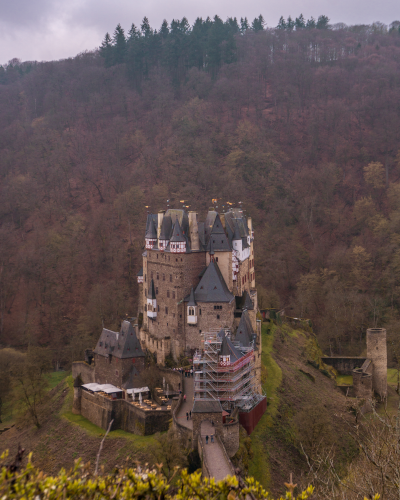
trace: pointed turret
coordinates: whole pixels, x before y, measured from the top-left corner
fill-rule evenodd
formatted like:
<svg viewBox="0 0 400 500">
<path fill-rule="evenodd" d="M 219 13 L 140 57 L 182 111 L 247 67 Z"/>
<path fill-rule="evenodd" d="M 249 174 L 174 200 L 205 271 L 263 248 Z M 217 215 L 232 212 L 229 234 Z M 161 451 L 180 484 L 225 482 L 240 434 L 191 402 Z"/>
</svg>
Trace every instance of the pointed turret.
<svg viewBox="0 0 400 500">
<path fill-rule="evenodd" d="M 197 323 L 197 304 L 195 300 L 194 291 L 192 287 L 187 306 L 187 320 L 188 324 L 192 324 L 193 325 Z"/>
<path fill-rule="evenodd" d="M 196 306 L 197 304 L 195 300 L 194 291 L 193 287 L 192 286 L 191 290 L 188 303 L 188 306 Z"/>
<path fill-rule="evenodd" d="M 149 219 L 148 224 L 145 236 L 145 243 L 146 249 L 153 249 L 157 242 L 157 229 L 153 218 L 151 215 L 150 221 Z"/>
<path fill-rule="evenodd" d="M 172 235 L 170 239 L 170 252 L 173 253 L 185 253 L 186 251 L 186 238 L 183 233 L 180 226 L 178 218 L 177 217 L 173 228 L 173 230 Z"/>
</svg>

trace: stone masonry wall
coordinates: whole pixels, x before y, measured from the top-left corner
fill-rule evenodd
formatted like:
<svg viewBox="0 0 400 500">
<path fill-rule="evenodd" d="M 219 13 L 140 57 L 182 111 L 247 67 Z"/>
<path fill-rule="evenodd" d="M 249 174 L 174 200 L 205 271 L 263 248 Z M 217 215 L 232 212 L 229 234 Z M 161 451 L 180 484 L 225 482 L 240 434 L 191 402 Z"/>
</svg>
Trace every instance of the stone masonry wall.
<svg viewBox="0 0 400 500">
<path fill-rule="evenodd" d="M 150 435 L 156 432 L 162 432 L 168 430 L 172 412 L 164 410 L 152 410 L 146 411 L 136 407 L 127 401 L 122 399 L 118 400 L 111 400 L 98 394 L 94 394 L 88 391 L 81 390 L 81 401 L 80 406 L 82 415 L 96 425 L 106 430 L 111 420 L 115 420 L 111 429 L 121 429 L 139 435 Z"/>
<path fill-rule="evenodd" d="M 132 367 L 133 366 L 140 372 L 144 370 L 145 357 L 122 359 L 112 356 L 109 358 L 95 354 L 95 372 L 96 382 L 100 384 L 106 384 L 104 383 L 112 384 L 118 387 L 122 387 L 123 383 L 126 381 Z"/>
<path fill-rule="evenodd" d="M 74 379 L 80 374 L 82 379 L 83 384 L 91 383 L 95 382 L 95 369 L 94 364 L 90 365 L 83 361 L 77 361 L 72 363 L 72 375 Z"/>
<path fill-rule="evenodd" d="M 215 434 L 222 437 L 222 412 L 220 413 L 192 413 L 193 431 L 193 445 L 196 446 L 198 438 L 200 434 L 201 426 L 202 421 L 209 420 L 214 422 Z"/>
<path fill-rule="evenodd" d="M 223 443 L 229 458 L 231 458 L 235 455 L 239 448 L 239 421 L 235 421 L 237 422 L 231 423 L 223 424 L 222 429 L 221 439 Z"/>
<path fill-rule="evenodd" d="M 386 330 L 377 328 L 373 329 L 367 329 L 367 357 L 373 361 L 373 370 L 372 383 L 374 391 L 382 397 L 380 398 L 385 398 L 387 393 L 387 355 L 386 334 Z"/>
<path fill-rule="evenodd" d="M 149 320 L 144 322 L 144 326 L 152 336 L 158 338 L 171 337 L 175 357 L 186 349 L 182 300 L 190 293 L 191 287 L 195 287 L 199 281 L 199 275 L 205 266 L 205 252 L 197 252 L 186 254 L 174 254 L 148 250 L 144 272 L 144 280 L 143 297 L 144 300 L 152 279 L 155 287 L 157 303 L 157 318 L 153 321 Z"/>
</svg>

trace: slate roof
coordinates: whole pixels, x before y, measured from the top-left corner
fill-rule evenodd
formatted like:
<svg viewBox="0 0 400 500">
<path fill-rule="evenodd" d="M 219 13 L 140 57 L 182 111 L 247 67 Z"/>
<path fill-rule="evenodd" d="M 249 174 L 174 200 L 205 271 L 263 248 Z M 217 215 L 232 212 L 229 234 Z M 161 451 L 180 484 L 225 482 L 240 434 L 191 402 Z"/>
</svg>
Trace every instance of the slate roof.
<svg viewBox="0 0 400 500">
<path fill-rule="evenodd" d="M 148 239 L 157 239 L 157 228 L 153 218 L 151 217 L 149 221 L 148 219 L 148 225 L 146 229 L 145 238 Z"/>
<path fill-rule="evenodd" d="M 230 355 L 231 364 L 243 357 L 243 354 L 234 346 L 232 342 L 229 338 L 225 336 L 222 342 L 221 346 L 220 355 L 226 355 L 224 356 Z"/>
<path fill-rule="evenodd" d="M 115 332 L 107 329 L 103 329 L 94 351 L 97 354 L 104 356 L 109 356 L 110 354 L 120 359 L 144 357 L 145 355 L 137 338 L 135 329 L 129 321 L 123 321 L 121 327 L 120 333 Z"/>
<path fill-rule="evenodd" d="M 189 222 L 188 215 L 186 211 L 182 209 L 168 209 L 165 215 L 171 217 L 172 224 L 175 224 L 176 220 L 178 220 L 183 233 L 184 234 L 188 234 L 189 230 Z"/>
<path fill-rule="evenodd" d="M 148 290 L 147 298 L 152 300 L 156 299 L 155 289 L 154 287 L 154 283 L 153 279 L 151 279 L 150 286 Z"/>
<path fill-rule="evenodd" d="M 196 306 L 196 302 L 195 300 L 193 287 L 192 286 L 189 299 L 188 304 L 188 306 Z"/>
<path fill-rule="evenodd" d="M 223 339 L 225 336 L 225 332 L 223 328 L 220 328 L 222 329 L 218 332 L 217 337 Z"/>
<path fill-rule="evenodd" d="M 195 300 L 198 302 L 231 302 L 234 298 L 234 297 L 228 288 L 217 264 L 212 261 L 207 268 L 195 290 Z"/>
<path fill-rule="evenodd" d="M 172 235 L 170 239 L 170 242 L 186 242 L 187 240 L 183 233 L 183 232 L 180 226 L 179 221 L 180 220 L 176 219 L 173 229 Z"/>
<path fill-rule="evenodd" d="M 165 215 L 162 222 L 161 226 L 159 239 L 162 240 L 169 240 L 171 235 L 172 229 L 172 221 L 170 216 L 169 215 Z"/>
<path fill-rule="evenodd" d="M 246 309 L 242 314 L 237 331 L 235 337 L 235 341 L 240 342 L 242 347 L 249 347 L 252 340 L 253 330 L 248 312 Z"/>
<path fill-rule="evenodd" d="M 137 274 L 138 277 L 143 276 L 143 266 Z"/>
<path fill-rule="evenodd" d="M 220 251 L 231 251 L 232 249 L 222 224 L 219 214 L 217 214 L 214 220 L 214 223 L 210 235 L 207 247 L 207 251 L 211 252 Z"/>
<path fill-rule="evenodd" d="M 195 400 L 193 406 L 192 413 L 219 413 L 223 412 L 221 404 L 218 400 L 213 401 L 209 401 Z"/>
</svg>

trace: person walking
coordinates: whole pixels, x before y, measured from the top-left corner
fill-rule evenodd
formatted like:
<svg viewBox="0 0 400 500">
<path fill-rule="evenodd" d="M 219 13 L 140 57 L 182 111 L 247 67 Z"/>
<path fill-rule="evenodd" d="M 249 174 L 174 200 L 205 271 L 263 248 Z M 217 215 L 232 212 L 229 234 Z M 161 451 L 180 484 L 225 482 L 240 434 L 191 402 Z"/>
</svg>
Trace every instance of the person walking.
<svg viewBox="0 0 400 500">
<path fill-rule="evenodd" d="M 189 414 L 187 411 L 186 414 L 187 420 L 189 420 Z"/>
<path fill-rule="evenodd" d="M 208 444 L 208 441 L 209 437 L 210 436 L 206 435 L 206 444 Z"/>
<path fill-rule="evenodd" d="M 211 435 L 211 443 L 214 443 L 214 435 Z"/>
<path fill-rule="evenodd" d="M 186 394 L 184 394 L 184 402 L 186 402 Z"/>
<path fill-rule="evenodd" d="M 191 420 L 191 409 L 189 412 L 190 418 Z"/>
</svg>

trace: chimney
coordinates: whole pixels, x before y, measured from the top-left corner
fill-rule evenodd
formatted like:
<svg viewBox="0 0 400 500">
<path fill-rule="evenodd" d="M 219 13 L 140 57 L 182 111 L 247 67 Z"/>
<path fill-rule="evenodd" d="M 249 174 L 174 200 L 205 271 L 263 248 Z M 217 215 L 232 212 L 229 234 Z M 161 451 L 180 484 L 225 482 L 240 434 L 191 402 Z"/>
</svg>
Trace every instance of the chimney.
<svg viewBox="0 0 400 500">
<path fill-rule="evenodd" d="M 197 213 L 192 211 L 190 211 L 188 215 L 189 219 L 189 230 L 191 245 L 191 250 L 194 251 L 198 251 L 200 248 L 199 241 L 198 228 L 197 217 Z"/>
<path fill-rule="evenodd" d="M 220 215 L 220 219 L 223 227 L 224 229 L 225 231 L 226 229 L 226 224 L 225 217 L 225 213 L 221 213 Z"/>
<path fill-rule="evenodd" d="M 247 219 L 247 224 L 250 234 L 252 234 L 253 228 L 252 223 L 252 219 L 253 218 L 249 217 Z"/>
<path fill-rule="evenodd" d="M 158 240 L 160 235 L 162 223 L 165 212 L 165 211 L 162 210 L 158 212 L 158 220 L 157 235 Z"/>
</svg>

